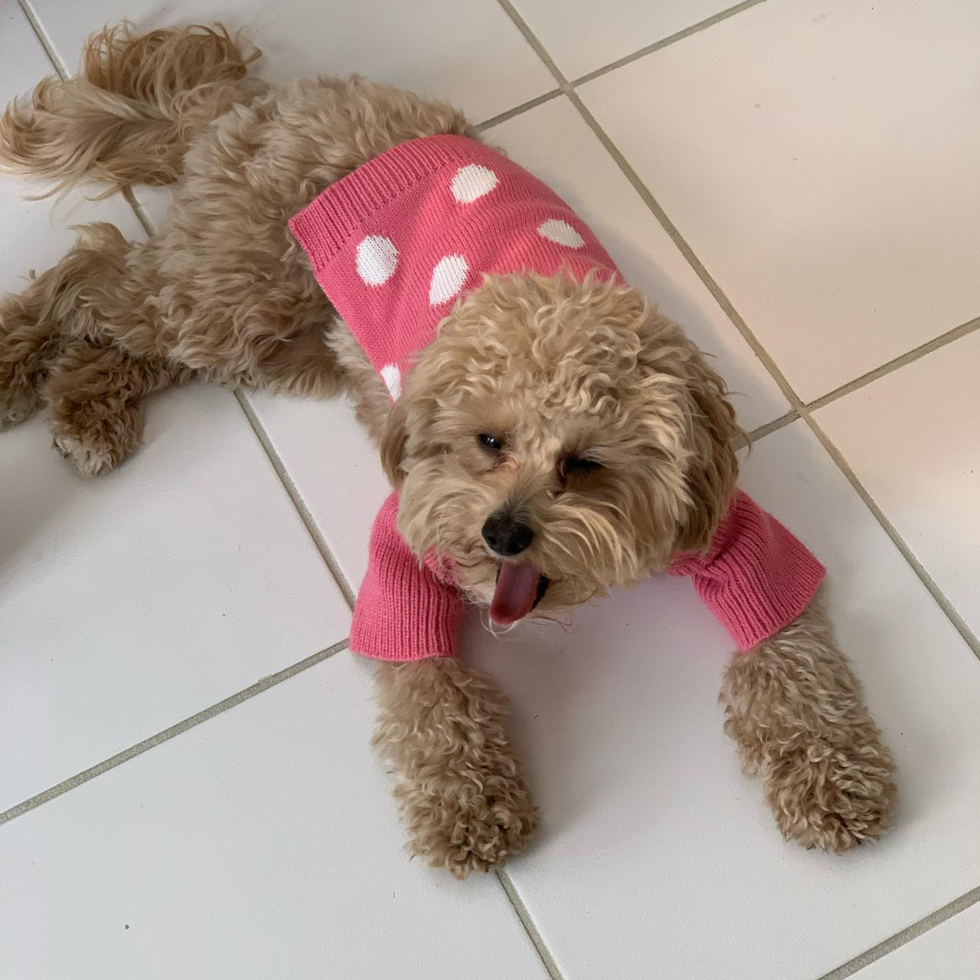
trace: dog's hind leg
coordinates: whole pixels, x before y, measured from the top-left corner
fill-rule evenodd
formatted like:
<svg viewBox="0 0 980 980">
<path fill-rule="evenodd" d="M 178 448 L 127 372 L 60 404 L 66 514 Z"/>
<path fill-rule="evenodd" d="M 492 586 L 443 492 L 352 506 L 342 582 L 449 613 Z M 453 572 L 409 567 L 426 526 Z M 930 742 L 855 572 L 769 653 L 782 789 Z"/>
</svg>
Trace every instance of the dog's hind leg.
<svg viewBox="0 0 980 980">
<path fill-rule="evenodd" d="M 37 311 L 32 308 L 29 295 L 11 295 L 0 297 L 0 428 L 26 421 L 43 404 L 40 389 L 50 363 L 56 354 L 61 341 L 60 333 L 52 331 L 49 324 L 38 320 Z"/>
<path fill-rule="evenodd" d="M 150 268 L 138 259 L 141 246 L 129 244 L 112 225 L 98 224 L 82 228 L 77 245 L 54 267 L 31 279 L 23 293 L 0 298 L 0 418 L 9 423 L 21 421 L 47 402 L 56 447 L 84 474 L 92 475 L 112 469 L 138 443 L 142 422 L 140 400 L 149 392 L 187 379 L 193 373 L 170 357 L 155 320 Z"/>
<path fill-rule="evenodd" d="M 96 476 L 114 468 L 140 443 L 143 426 L 142 400 L 147 394 L 189 380 L 194 372 L 166 360 L 135 357 L 118 347 L 73 340 L 65 344 L 51 366 L 42 392 L 48 405 L 48 418 L 56 449 L 83 475 Z"/>
<path fill-rule="evenodd" d="M 83 334 L 86 320 L 86 294 L 91 292 L 91 283 L 95 277 L 105 277 L 105 259 L 98 254 L 102 244 L 123 239 L 114 229 L 106 226 L 93 226 L 95 233 L 90 242 L 84 238 L 54 267 L 39 275 L 32 272 L 26 288 L 19 294 L 10 293 L 0 296 L 0 424 L 7 425 L 24 421 L 43 405 L 42 388 L 51 365 L 69 336 Z"/>
</svg>

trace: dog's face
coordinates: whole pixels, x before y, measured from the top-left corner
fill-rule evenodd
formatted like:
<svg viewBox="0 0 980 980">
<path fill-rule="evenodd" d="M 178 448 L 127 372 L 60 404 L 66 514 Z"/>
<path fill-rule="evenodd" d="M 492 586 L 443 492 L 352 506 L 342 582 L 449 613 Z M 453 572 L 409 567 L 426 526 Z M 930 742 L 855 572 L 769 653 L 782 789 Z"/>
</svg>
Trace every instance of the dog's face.
<svg viewBox="0 0 980 980">
<path fill-rule="evenodd" d="M 738 467 L 730 442 L 738 430 L 721 381 L 677 326 L 654 312 L 636 290 L 607 283 L 529 276 L 494 277 L 459 303 L 418 361 L 388 422 L 381 454 L 389 476 L 400 491 L 399 529 L 415 554 L 437 553 L 464 592 L 491 606 L 491 617 L 500 624 L 584 602 L 613 585 L 626 584 L 666 567 L 673 553 L 706 547 L 733 489 Z"/>
</svg>

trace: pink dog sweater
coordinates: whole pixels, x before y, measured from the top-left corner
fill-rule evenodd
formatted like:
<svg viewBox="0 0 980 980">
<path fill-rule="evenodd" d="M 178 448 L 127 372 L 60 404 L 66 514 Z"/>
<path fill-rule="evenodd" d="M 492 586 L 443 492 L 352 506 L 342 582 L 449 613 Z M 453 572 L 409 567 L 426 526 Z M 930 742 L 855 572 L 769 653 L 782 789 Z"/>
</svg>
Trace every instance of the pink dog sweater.
<svg viewBox="0 0 980 980">
<path fill-rule="evenodd" d="M 591 271 L 605 279 L 620 277 L 617 268 L 592 232 L 554 192 L 519 166 L 479 142 L 460 136 L 432 136 L 405 142 L 374 158 L 329 187 L 289 222 L 292 232 L 309 257 L 317 280 L 358 341 L 396 400 L 413 357 L 429 343 L 455 300 L 480 285 L 485 274 L 531 272 L 549 276 L 563 271 L 579 280 Z M 706 554 L 678 556 L 669 573 L 690 576 L 704 601 L 745 651 L 794 620 L 809 603 L 825 573 L 821 564 L 780 524 L 739 490 Z M 368 571 L 356 603 L 349 646 L 357 653 L 378 659 L 402 661 L 455 655 L 455 633 L 463 612 L 463 599 L 430 555 L 420 563 L 396 530 L 397 494 L 392 494 L 381 509 L 372 530 Z"/>
</svg>

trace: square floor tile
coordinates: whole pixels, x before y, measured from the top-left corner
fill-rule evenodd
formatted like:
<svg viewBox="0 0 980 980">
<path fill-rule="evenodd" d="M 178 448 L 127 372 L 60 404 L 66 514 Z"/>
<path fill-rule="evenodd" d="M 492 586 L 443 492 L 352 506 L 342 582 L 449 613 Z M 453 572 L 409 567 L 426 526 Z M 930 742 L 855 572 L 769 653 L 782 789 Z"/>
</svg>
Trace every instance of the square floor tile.
<svg viewBox="0 0 980 980">
<path fill-rule="evenodd" d="M 589 0 L 515 0 L 515 6 L 568 79 L 574 79 L 685 29 L 734 5 L 728 0 L 613 0 L 599 8 Z"/>
<path fill-rule="evenodd" d="M 980 70 L 974 44 L 980 30 L 980 6 L 967 0 L 856 4 L 841 0 L 762 3 L 580 88 L 582 97 L 804 400 L 811 400 L 979 314 L 980 288 L 976 257 L 980 252 L 980 129 L 972 123 L 980 114 Z"/>
<path fill-rule="evenodd" d="M 33 5 L 41 24 L 69 72 L 75 70 L 82 40 L 103 25 L 129 18 L 141 29 L 187 23 L 225 22 L 231 30 L 245 29 L 246 35 L 262 48 L 265 56 L 254 69 L 274 83 L 288 82 L 303 76 L 361 74 L 456 103 L 476 121 L 492 117 L 555 87 L 552 77 L 498 3 L 485 0 L 380 0 L 370 3 L 299 0 L 210 0 L 206 3 L 170 0 L 162 5 L 155 0 L 103 0 L 80 5 L 64 0 L 34 0 Z"/>
<path fill-rule="evenodd" d="M 980 636 L 980 558 L 976 549 L 980 538 L 980 406 L 980 331 L 961 339 L 850 394 L 813 414 L 846 458 L 852 469 L 976 636 Z"/>
<path fill-rule="evenodd" d="M 980 666 L 849 484 L 801 422 L 762 439 L 746 466 L 743 486 L 798 534 L 829 567 L 828 602 L 840 640 L 865 684 L 868 701 L 898 759 L 901 797 L 893 831 L 881 842 L 838 857 L 784 843 L 763 801 L 760 785 L 739 774 L 733 746 L 722 732 L 717 693 L 730 642 L 697 601 L 689 581 L 656 579 L 574 614 L 572 630 L 530 624 L 496 640 L 477 627 L 467 635 L 467 655 L 499 677 L 515 703 L 515 735 L 527 759 L 544 822 L 535 846 L 511 865 L 511 877 L 566 980 L 608 976 L 629 980 L 649 977 L 652 963 L 664 977 L 725 977 L 731 980 L 809 980 L 827 972 L 964 893 L 980 881 L 980 846 L 974 817 L 980 802 Z"/>
<path fill-rule="evenodd" d="M 0 664 L 3 674 L 0 697 L 0 810 L 15 804 L 273 673 L 345 638 L 349 623 L 348 608 L 233 395 L 215 388 L 195 386 L 150 400 L 145 445 L 115 472 L 93 480 L 81 479 L 50 446 L 50 437 L 40 419 L 0 434 Z"/>
<path fill-rule="evenodd" d="M 386 777 L 369 750 L 372 708 L 367 666 L 342 653 L 0 828 L 0 866 L 5 890 L 17 900 L 6 904 L 0 927 L 5 976 L 35 980 L 208 978 L 212 980 L 319 980 L 323 978 L 425 980 L 441 978 L 545 980 L 546 974 L 515 912 L 493 875 L 460 883 L 407 858 Z"/>
<path fill-rule="evenodd" d="M 855 974 L 855 980 L 955 980 L 976 980 L 980 968 L 980 906 L 974 905 Z"/>
<path fill-rule="evenodd" d="M 17 291 L 23 288 L 28 273 L 33 269 L 40 272 L 57 262 L 71 246 L 75 238 L 72 226 L 94 221 L 107 221 L 116 225 L 127 238 L 137 241 L 145 236 L 131 208 L 120 197 L 94 203 L 79 192 L 74 192 L 62 199 L 26 200 L 46 190 L 47 185 L 0 172 L 0 292 Z M 26 96 L 38 81 L 53 72 L 52 66 L 26 17 L 16 3 L 9 2 L 0 7 L 0 109 L 15 98 Z"/>
</svg>

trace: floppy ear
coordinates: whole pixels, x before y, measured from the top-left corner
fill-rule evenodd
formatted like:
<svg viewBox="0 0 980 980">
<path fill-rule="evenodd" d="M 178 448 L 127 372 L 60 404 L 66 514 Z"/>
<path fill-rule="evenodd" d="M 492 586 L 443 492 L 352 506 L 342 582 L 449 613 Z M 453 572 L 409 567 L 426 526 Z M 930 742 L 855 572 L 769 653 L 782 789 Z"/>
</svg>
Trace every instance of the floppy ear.
<svg viewBox="0 0 980 980">
<path fill-rule="evenodd" d="M 404 396 L 392 406 L 381 437 L 381 461 L 386 474 L 394 489 L 400 489 L 405 475 L 402 467 L 408 440 L 407 401 Z"/>
<path fill-rule="evenodd" d="M 704 363 L 699 353 L 689 364 L 689 391 L 691 402 L 691 440 L 693 453 L 686 479 L 693 506 L 676 539 L 674 551 L 701 551 L 709 546 L 719 522 L 727 510 L 737 479 L 739 467 L 732 440 L 745 434 L 736 421 L 734 410 L 726 399 L 726 387 L 721 377 Z"/>
</svg>

